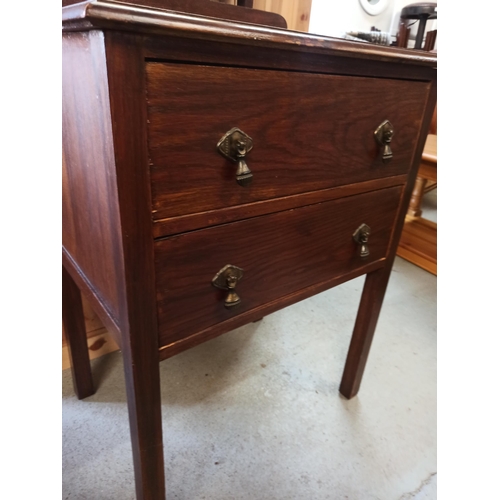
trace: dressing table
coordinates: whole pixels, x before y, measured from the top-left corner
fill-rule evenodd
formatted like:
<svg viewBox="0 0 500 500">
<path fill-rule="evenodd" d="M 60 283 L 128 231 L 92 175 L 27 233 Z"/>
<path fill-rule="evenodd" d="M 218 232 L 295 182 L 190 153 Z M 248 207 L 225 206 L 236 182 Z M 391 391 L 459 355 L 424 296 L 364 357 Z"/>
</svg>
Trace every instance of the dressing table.
<svg viewBox="0 0 500 500">
<path fill-rule="evenodd" d="M 159 362 L 189 348 L 356 277 L 367 275 L 339 390 L 347 399 L 357 395 L 386 289 L 436 99 L 436 57 L 431 53 L 384 47 L 110 1 L 95 1 L 63 7 L 63 316 L 71 355 L 75 392 L 82 399 L 94 393 L 86 342 L 80 294 L 86 298 L 123 351 L 137 499 L 165 499 L 159 368 Z"/>
</svg>

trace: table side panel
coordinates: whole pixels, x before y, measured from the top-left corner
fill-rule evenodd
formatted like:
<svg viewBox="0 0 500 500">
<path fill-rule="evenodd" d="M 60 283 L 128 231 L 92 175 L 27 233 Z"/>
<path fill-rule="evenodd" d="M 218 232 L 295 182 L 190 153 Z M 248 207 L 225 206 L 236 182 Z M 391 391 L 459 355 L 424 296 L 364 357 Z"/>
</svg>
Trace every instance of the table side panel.
<svg viewBox="0 0 500 500">
<path fill-rule="evenodd" d="M 122 285 L 120 231 L 120 221 L 117 194 L 111 118 L 109 108 L 109 96 L 103 32 L 95 31 L 76 33 L 63 33 L 63 60 L 63 114 L 62 121 L 63 143 L 63 208 L 62 212 L 63 232 L 63 247 L 91 285 L 94 292 L 117 323 L 119 316 L 119 289 Z"/>
</svg>

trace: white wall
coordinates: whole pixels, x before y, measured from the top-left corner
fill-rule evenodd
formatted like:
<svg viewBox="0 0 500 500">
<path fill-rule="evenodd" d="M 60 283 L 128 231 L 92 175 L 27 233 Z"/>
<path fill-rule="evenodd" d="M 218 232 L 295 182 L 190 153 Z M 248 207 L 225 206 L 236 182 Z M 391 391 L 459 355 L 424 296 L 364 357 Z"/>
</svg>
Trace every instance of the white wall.
<svg viewBox="0 0 500 500">
<path fill-rule="evenodd" d="M 390 4 L 384 12 L 377 16 L 371 16 L 364 11 L 358 0 L 312 0 L 309 33 L 340 37 L 347 31 L 369 31 L 371 26 L 375 26 L 382 31 L 389 31 L 391 21 L 393 12 L 392 5 L 396 0 L 390 0 Z"/>
<path fill-rule="evenodd" d="M 389 4 L 384 12 L 376 16 L 371 16 L 364 11 L 360 4 L 359 0 L 312 0 L 309 33 L 338 37 L 349 31 L 369 31 L 372 25 L 382 31 L 388 31 L 395 35 L 397 30 L 400 13 L 403 7 L 407 5 L 415 2 L 415 0 L 389 0 Z M 437 28 L 437 21 L 427 23 L 426 30 Z M 416 24 L 411 31 L 412 35 L 416 34 Z"/>
</svg>

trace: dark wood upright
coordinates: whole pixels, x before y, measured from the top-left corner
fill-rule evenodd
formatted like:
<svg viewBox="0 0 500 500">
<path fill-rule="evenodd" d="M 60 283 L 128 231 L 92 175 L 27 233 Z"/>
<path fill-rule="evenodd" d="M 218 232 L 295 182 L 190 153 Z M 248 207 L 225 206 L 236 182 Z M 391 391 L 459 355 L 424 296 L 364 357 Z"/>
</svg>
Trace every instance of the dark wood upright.
<svg viewBox="0 0 500 500">
<path fill-rule="evenodd" d="M 367 276 L 340 389 L 344 397 L 353 397 L 358 391 L 386 289 L 436 99 L 436 58 L 433 54 L 382 47 L 108 1 L 100 0 L 63 7 L 63 312 L 71 349 L 76 393 L 81 398 L 92 394 L 93 389 L 85 339 L 80 294 L 84 295 L 122 349 L 138 499 L 165 499 L 159 368 L 159 361 L 362 274 Z M 248 186 L 237 184 L 236 164 L 218 150 L 218 142 L 235 126 L 252 138 L 254 148 L 243 153 L 253 178 Z M 235 284 L 240 304 L 229 307 L 229 280 L 216 287 L 212 281 L 229 265 L 243 269 L 243 278 Z M 394 131 L 391 142 L 377 142 L 375 131 L 388 120 Z"/>
</svg>

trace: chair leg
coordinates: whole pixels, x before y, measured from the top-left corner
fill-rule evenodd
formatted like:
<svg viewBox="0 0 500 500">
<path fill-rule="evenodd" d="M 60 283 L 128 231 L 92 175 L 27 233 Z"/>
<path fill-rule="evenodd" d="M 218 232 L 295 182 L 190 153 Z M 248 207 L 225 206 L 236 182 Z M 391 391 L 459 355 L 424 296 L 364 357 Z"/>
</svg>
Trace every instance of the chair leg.
<svg viewBox="0 0 500 500">
<path fill-rule="evenodd" d="M 92 376 L 88 350 L 84 316 L 80 291 L 69 274 L 63 266 L 62 275 L 62 313 L 71 364 L 72 375 L 75 394 L 80 399 L 86 398 L 95 392 Z"/>
<path fill-rule="evenodd" d="M 415 183 L 410 202 L 407 214 L 416 217 L 420 217 L 422 214 L 421 206 L 425 188 L 426 183 L 426 179 L 421 177 L 417 177 Z"/>
</svg>

